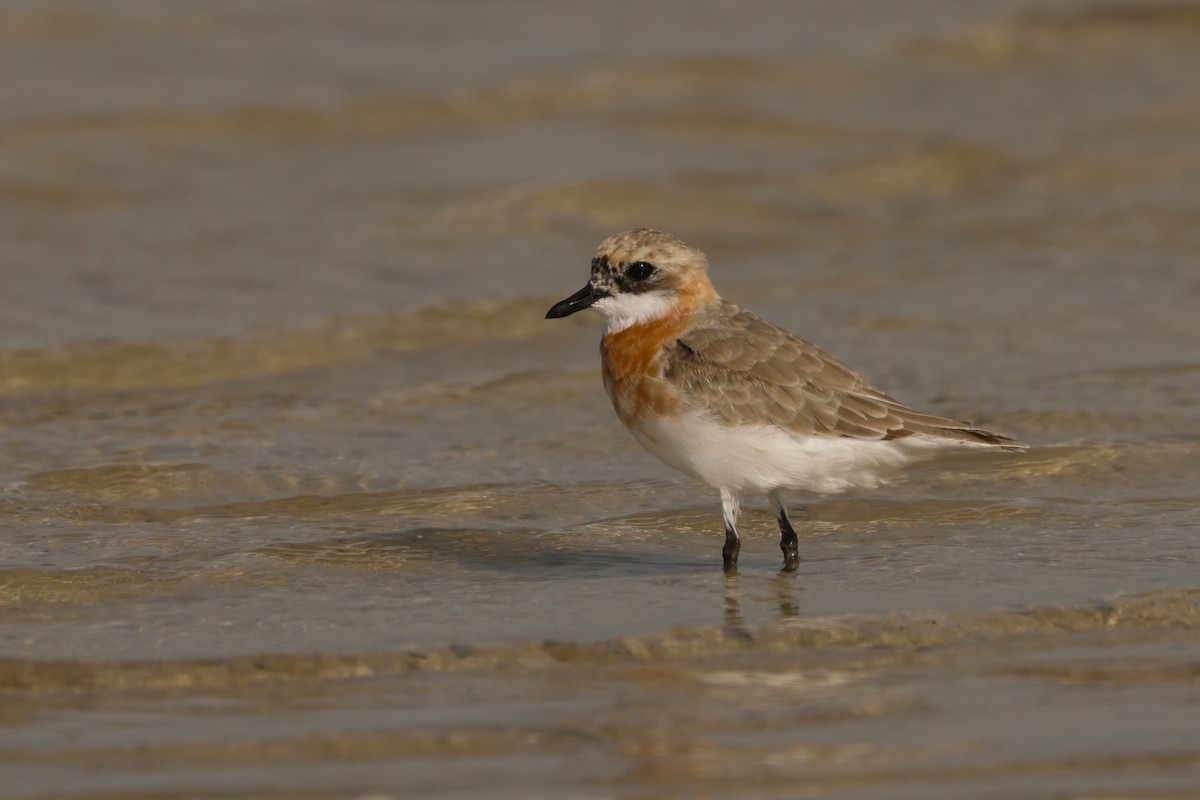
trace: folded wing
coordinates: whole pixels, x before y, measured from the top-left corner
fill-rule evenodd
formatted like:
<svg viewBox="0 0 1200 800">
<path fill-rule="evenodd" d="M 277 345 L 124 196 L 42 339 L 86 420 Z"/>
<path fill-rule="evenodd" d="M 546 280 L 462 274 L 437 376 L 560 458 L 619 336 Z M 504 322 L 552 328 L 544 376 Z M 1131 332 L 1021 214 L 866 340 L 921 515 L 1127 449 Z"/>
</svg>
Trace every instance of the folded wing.
<svg viewBox="0 0 1200 800">
<path fill-rule="evenodd" d="M 727 425 L 754 423 L 775 425 L 801 435 L 825 435 L 877 440 L 919 435 L 1020 450 L 1026 447 L 1013 439 L 974 427 L 966 422 L 920 413 L 871 386 L 861 376 L 819 348 L 724 300 L 665 351 L 664 379 L 694 407 L 703 408 Z"/>
</svg>

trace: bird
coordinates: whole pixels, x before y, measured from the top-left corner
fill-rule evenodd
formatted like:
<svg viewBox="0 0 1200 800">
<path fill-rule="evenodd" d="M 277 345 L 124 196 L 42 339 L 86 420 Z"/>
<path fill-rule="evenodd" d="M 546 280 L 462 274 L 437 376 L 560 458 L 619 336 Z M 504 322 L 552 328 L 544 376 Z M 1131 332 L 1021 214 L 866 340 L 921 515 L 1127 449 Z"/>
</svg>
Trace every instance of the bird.
<svg viewBox="0 0 1200 800">
<path fill-rule="evenodd" d="M 641 227 L 612 235 L 597 247 L 586 286 L 548 309 L 546 319 L 563 318 L 588 308 L 600 312 L 605 323 L 600 348 L 603 383 L 618 418 L 644 448 L 672 468 L 719 491 L 725 535 L 722 554 L 725 571 L 735 570 L 741 545 L 738 524 L 743 491 L 765 494 L 774 510 L 786 572 L 799 566 L 799 541 L 788 515 L 784 493 L 800 491 L 822 495 L 881 485 L 899 468 L 951 448 L 1026 450 L 1029 445 L 962 421 L 920 412 L 887 395 L 829 353 L 719 296 L 709 278 L 705 253 L 662 231 Z"/>
</svg>

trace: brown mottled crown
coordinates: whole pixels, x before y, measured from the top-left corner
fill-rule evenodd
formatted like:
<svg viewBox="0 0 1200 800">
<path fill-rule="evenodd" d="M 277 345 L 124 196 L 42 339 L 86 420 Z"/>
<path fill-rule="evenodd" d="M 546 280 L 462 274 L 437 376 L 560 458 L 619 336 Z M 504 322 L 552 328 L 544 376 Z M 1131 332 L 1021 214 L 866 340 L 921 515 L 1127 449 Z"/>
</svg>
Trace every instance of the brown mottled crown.
<svg viewBox="0 0 1200 800">
<path fill-rule="evenodd" d="M 602 242 L 597 249 L 595 258 L 626 265 L 638 261 L 646 261 L 661 266 L 671 265 L 691 271 L 707 272 L 707 261 L 703 253 L 670 234 L 658 230 L 641 228 L 615 234 Z"/>
<path fill-rule="evenodd" d="M 700 294 L 713 294 L 707 278 L 707 261 L 703 253 L 667 233 L 650 229 L 636 229 L 613 235 L 600 244 L 591 263 L 591 282 L 593 286 L 612 293 L 639 294 L 655 290 L 670 290 L 703 289 Z M 641 262 L 652 265 L 654 269 L 649 279 L 638 279 L 630 274 L 630 267 Z"/>
</svg>

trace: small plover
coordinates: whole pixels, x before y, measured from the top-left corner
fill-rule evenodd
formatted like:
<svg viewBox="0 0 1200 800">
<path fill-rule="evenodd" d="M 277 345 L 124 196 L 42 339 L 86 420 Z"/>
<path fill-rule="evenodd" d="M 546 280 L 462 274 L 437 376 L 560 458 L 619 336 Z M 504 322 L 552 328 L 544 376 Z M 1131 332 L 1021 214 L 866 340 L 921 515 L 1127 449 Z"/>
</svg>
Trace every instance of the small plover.
<svg viewBox="0 0 1200 800">
<path fill-rule="evenodd" d="M 780 530 L 785 571 L 798 568 L 798 539 L 788 519 L 782 492 L 793 489 L 822 494 L 882 484 L 889 472 L 947 448 L 1028 449 L 1025 444 L 964 422 L 916 411 L 879 390 L 826 352 L 718 296 L 708 277 L 705 254 L 669 234 L 646 228 L 615 234 L 598 246 L 587 286 L 549 309 L 547 318 L 561 318 L 590 307 L 601 312 L 606 326 L 600 346 L 603 382 L 618 417 L 645 448 L 668 465 L 719 490 L 726 534 L 722 554 L 726 570 L 736 566 L 740 545 L 737 525 L 742 491 L 765 492 L 775 512 Z"/>
</svg>

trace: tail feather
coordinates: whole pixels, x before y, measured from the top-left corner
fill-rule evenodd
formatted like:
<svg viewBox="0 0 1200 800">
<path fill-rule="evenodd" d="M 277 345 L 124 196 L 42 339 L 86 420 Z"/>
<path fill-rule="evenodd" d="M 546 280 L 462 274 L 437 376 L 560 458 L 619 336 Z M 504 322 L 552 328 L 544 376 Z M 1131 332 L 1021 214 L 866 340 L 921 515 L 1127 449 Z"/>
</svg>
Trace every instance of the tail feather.
<svg viewBox="0 0 1200 800">
<path fill-rule="evenodd" d="M 972 426 L 969 422 L 959 421 L 922 414 L 918 412 L 906 416 L 903 427 L 889 432 L 886 438 L 891 439 L 914 435 L 920 435 L 960 441 L 966 444 L 977 444 L 997 447 L 1004 450 L 1017 451 L 1029 450 L 1029 445 L 1004 435 Z"/>
</svg>

